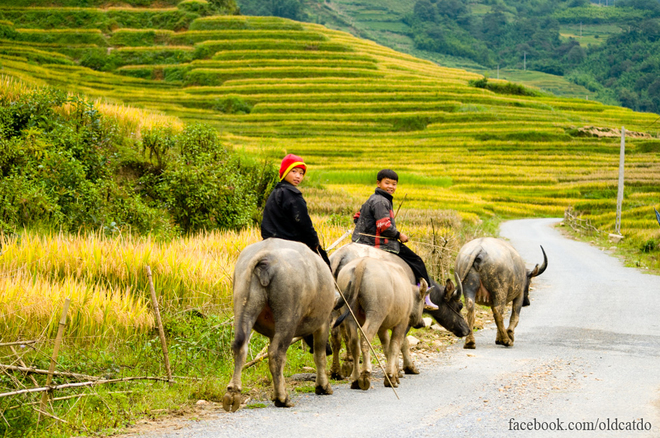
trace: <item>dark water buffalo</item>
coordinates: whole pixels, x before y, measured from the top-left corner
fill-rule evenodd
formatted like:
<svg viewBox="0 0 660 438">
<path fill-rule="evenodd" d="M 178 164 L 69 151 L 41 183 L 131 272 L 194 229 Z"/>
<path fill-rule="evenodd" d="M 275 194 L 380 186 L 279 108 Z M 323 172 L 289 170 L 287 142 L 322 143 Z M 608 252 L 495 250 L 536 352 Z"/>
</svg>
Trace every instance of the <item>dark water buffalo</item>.
<svg viewBox="0 0 660 438">
<path fill-rule="evenodd" d="M 464 348 L 474 349 L 476 345 L 472 331 L 475 317 L 475 303 L 491 307 L 497 328 L 496 344 L 508 346 L 512 346 L 514 342 L 514 331 L 518 323 L 520 311 L 523 305 L 529 305 L 529 287 L 532 278 L 542 274 L 547 267 L 547 257 L 542 247 L 544 262 L 540 268 L 537 264 L 532 271 L 527 271 L 523 260 L 515 249 L 508 243 L 499 239 L 487 237 L 473 240 L 465 244 L 458 253 L 456 260 L 455 273 L 459 290 L 464 295 L 470 332 L 465 341 Z M 504 328 L 503 316 L 506 305 L 512 301 L 512 312 L 510 317 L 508 330 Z"/>
<path fill-rule="evenodd" d="M 449 287 L 439 285 L 432 280 L 430 295 L 431 300 L 439 307 L 437 310 L 427 311 L 437 322 L 457 336 L 462 337 L 471 333 L 468 325 L 460 313 L 462 306 L 459 294 L 454 289 L 453 284 Z M 345 265 L 356 259 L 362 257 L 370 257 L 384 260 L 399 266 L 404 270 L 411 284 L 416 284 L 416 280 L 412 271 L 408 265 L 395 255 L 368 245 L 351 243 L 340 248 L 330 256 L 333 272 L 336 279 Z M 352 366 L 347 366 L 342 369 L 340 365 L 338 353 L 341 347 L 340 328 L 334 328 L 332 334 L 332 348 L 334 352 L 331 370 L 331 376 L 337 380 L 343 375 L 347 375 L 352 370 Z M 408 374 L 417 374 L 418 372 L 411 359 L 407 340 L 404 338 L 401 350 L 404 362 L 404 371 Z"/>
<path fill-rule="evenodd" d="M 368 257 L 362 257 L 354 260 L 343 267 L 338 277 L 338 285 L 344 292 L 346 299 L 362 328 L 364 336 L 359 337 L 356 322 L 351 318 L 344 320 L 349 333 L 351 355 L 355 359 L 360 358 L 360 350 L 363 356 L 362 371 L 358 370 L 358 360 L 353 360 L 353 371 L 351 375 L 352 388 L 367 390 L 370 386 L 370 379 L 372 368 L 369 345 L 376 332 L 381 340 L 387 361 L 385 386 L 398 386 L 398 354 L 401 349 L 408 327 L 423 327 L 422 315 L 427 288 L 427 283 L 423 279 L 420 287 L 410 283 L 406 273 L 399 265 L 385 261 Z M 389 329 L 392 333 L 391 339 L 388 334 Z"/>
<path fill-rule="evenodd" d="M 233 280 L 234 322 L 235 338 L 232 344 L 235 364 L 233 376 L 223 400 L 223 408 L 228 411 L 237 411 L 241 402 L 241 373 L 247 355 L 249 336 L 252 329 L 268 337 L 270 341 L 268 352 L 270 371 L 273 379 L 274 393 L 273 401 L 277 407 L 292 407 L 284 384 L 283 369 L 286 358 L 286 352 L 294 337 L 313 334 L 314 356 L 317 371 L 316 382 L 316 394 L 333 394 L 326 373 L 326 347 L 332 309 L 335 301 L 334 282 L 331 272 L 321 258 L 302 243 L 270 238 L 249 246 L 242 251 L 236 264 Z"/>
</svg>

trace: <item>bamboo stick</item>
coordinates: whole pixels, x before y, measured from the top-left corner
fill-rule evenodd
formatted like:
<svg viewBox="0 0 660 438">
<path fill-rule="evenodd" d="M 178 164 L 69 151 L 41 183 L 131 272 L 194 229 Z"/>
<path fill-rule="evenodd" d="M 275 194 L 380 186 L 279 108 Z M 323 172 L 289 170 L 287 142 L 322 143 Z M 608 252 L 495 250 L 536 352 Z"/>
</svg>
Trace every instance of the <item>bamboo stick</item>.
<svg viewBox="0 0 660 438">
<path fill-rule="evenodd" d="M 65 420 L 61 419 L 60 418 L 55 416 L 35 407 L 32 408 L 39 413 L 39 416 L 43 415 L 42 414 L 46 416 L 54 419 L 64 423 L 68 424 L 70 423 Z"/>
<path fill-rule="evenodd" d="M 153 305 L 158 327 L 159 335 L 161 342 L 164 358 L 164 362 L 169 383 L 173 382 L 166 340 L 163 327 L 161 318 L 156 294 L 155 289 L 153 283 L 152 275 L 150 267 L 147 264 L 146 268 L 150 289 Z"/>
<path fill-rule="evenodd" d="M 25 366 L 20 366 L 8 365 L 0 364 L 0 369 L 23 372 L 30 374 L 49 374 L 49 371 Z M 78 378 L 91 380 L 94 379 L 98 380 L 102 378 L 82 374 L 67 372 L 62 372 L 54 371 L 53 375 Z M 35 386 L 39 385 L 35 382 Z"/>
<path fill-rule="evenodd" d="M 39 342 L 36 340 L 30 340 L 28 341 L 17 341 L 5 343 L 0 343 L 0 347 L 9 346 L 22 345 L 26 345 L 33 344 Z"/>
<path fill-rule="evenodd" d="M 267 350 L 269 346 L 270 345 L 266 345 L 258 354 L 254 359 L 247 363 L 243 366 L 243 370 L 244 370 L 254 365 L 264 359 L 264 358 L 268 356 L 268 354 Z M 296 337 L 291 341 L 290 345 L 292 345 L 302 339 L 302 337 Z"/>
<path fill-rule="evenodd" d="M 58 397 L 53 398 L 52 401 L 59 401 L 90 396 L 99 396 L 95 393 L 89 394 L 91 393 L 82 393 L 80 394 L 76 394 L 68 396 Z M 26 403 L 19 405 L 9 407 L 7 410 L 11 410 L 20 408 L 24 406 L 30 406 L 35 405 L 41 402 L 29 402 L 31 403 Z M 110 392 L 105 394 L 114 394 L 133 393 L 133 391 L 118 391 L 114 392 Z"/>
<path fill-rule="evenodd" d="M 14 354 L 15 355 L 17 356 L 19 364 L 23 367 L 26 367 L 26 365 L 16 351 L 13 346 L 10 346 L 10 348 Z M 31 379 L 34 385 L 34 386 L 38 386 L 38 383 L 34 377 L 29 372 L 28 375 L 30 379 Z M 1 365 L 0 365 L 1 368 L 3 366 Z"/>
<path fill-rule="evenodd" d="M 60 321 L 59 322 L 58 332 L 56 338 L 53 352 L 47 377 L 46 386 L 50 386 L 55 368 L 58 354 L 66 324 L 66 318 L 70 303 L 70 298 L 67 297 L 65 300 Z M 49 393 L 45 392 L 42 397 L 40 407 L 38 421 L 39 422 L 41 418 L 41 412 L 45 411 Z"/>
<path fill-rule="evenodd" d="M 24 389 L 0 394 L 0 398 L 30 393 L 34 393 L 51 391 L 68 388 L 92 386 L 103 384 L 137 380 L 149 380 L 164 381 L 168 382 L 169 380 L 165 378 L 144 376 L 146 377 L 129 377 L 117 379 L 101 380 L 73 383 L 51 386 Z"/>
</svg>

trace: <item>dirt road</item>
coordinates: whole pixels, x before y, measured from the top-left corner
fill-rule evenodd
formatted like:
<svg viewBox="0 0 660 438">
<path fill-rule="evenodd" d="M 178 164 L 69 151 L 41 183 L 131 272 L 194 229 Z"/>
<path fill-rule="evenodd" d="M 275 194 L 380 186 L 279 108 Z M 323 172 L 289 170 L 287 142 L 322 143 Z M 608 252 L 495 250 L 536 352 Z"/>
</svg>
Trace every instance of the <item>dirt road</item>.
<svg viewBox="0 0 660 438">
<path fill-rule="evenodd" d="M 511 241 L 531 267 L 543 259 L 538 245 L 544 245 L 549 261 L 548 271 L 533 281 L 532 306 L 523 309 L 514 348 L 495 346 L 495 331 L 492 327 L 477 333 L 477 350 L 462 350 L 462 342 L 452 347 L 439 358 L 419 364 L 422 374 L 403 378 L 399 390 L 400 401 L 378 379 L 369 391 L 350 390 L 347 383 L 335 384 L 333 396 L 299 395 L 294 400 L 298 406 L 291 409 L 266 408 L 241 410 L 233 414 L 224 413 L 220 407 L 214 419 L 187 423 L 181 429 L 148 434 L 149 437 L 379 437 L 660 437 L 660 279 L 623 266 L 618 260 L 587 244 L 566 239 L 553 226 L 557 219 L 511 221 L 502 225 L 501 235 Z"/>
</svg>

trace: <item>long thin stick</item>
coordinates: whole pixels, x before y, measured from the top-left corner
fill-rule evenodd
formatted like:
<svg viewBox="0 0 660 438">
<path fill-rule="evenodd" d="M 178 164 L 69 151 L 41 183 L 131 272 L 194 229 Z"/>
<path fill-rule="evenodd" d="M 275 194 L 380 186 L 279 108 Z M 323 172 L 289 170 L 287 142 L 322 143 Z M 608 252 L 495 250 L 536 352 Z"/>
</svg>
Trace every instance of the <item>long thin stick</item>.
<svg viewBox="0 0 660 438">
<path fill-rule="evenodd" d="M 352 230 L 348 229 L 344 235 L 343 235 L 329 246 L 326 250 L 326 252 L 330 252 L 332 250 L 342 241 L 350 234 L 352 233 Z"/>
<path fill-rule="evenodd" d="M 70 298 L 67 297 L 65 300 L 60 321 L 59 322 L 58 332 L 56 338 L 53 353 L 51 359 L 46 382 L 46 387 L 50 386 L 55 368 L 58 354 L 66 324 L 66 318 L 70 304 Z M 42 411 L 46 411 L 46 406 L 48 399 L 48 394 L 47 392 L 42 395 L 39 413 L 38 422 L 40 421 Z"/>
<path fill-rule="evenodd" d="M 53 398 L 52 401 L 59 401 L 90 396 L 100 396 L 96 393 L 83 393 L 79 394 L 76 394 L 68 396 L 58 397 Z M 26 403 L 19 405 L 9 407 L 7 410 L 11 410 L 20 408 L 25 406 L 29 406 L 38 404 L 41 402 L 29 402 L 31 403 Z M 133 391 L 116 391 L 110 392 L 105 394 L 116 394 L 129 393 L 133 393 Z"/>
<path fill-rule="evenodd" d="M 158 327 L 159 335 L 161 342 L 164 357 L 164 361 L 169 382 L 173 382 L 166 340 L 163 327 L 158 304 L 157 298 L 155 290 L 153 283 L 151 269 L 147 264 L 146 268 L 150 289 L 153 305 Z"/>
<path fill-rule="evenodd" d="M 383 372 L 385 377 L 389 383 L 391 388 L 394 392 L 398 400 L 400 400 L 399 396 L 390 379 L 386 371 L 377 355 L 373 346 L 366 336 L 357 318 L 348 302 L 343 292 L 335 280 L 333 274 L 333 281 L 338 292 L 339 292 L 356 324 L 364 340 L 367 342 L 374 357 L 377 361 L 379 366 Z M 354 360 L 359 360 L 359 358 L 354 358 Z M 339 354 L 337 351 L 335 354 Z"/>
<path fill-rule="evenodd" d="M 21 357 L 17 352 L 13 346 L 9 346 L 15 356 L 17 357 L 18 361 L 18 362 L 21 366 L 26 367 L 26 365 L 23 361 Z M 35 378 L 32 374 L 28 373 L 28 377 L 30 378 L 34 385 L 34 386 L 38 386 L 38 383 Z"/>
<path fill-rule="evenodd" d="M 0 398 L 24 394 L 58 390 L 61 389 L 79 387 L 94 386 L 102 384 L 113 383 L 136 380 L 152 380 L 169 382 L 168 378 L 152 377 L 126 377 L 126 378 L 103 380 L 99 380 L 93 381 L 72 383 L 45 387 L 31 388 L 0 394 Z"/>
<path fill-rule="evenodd" d="M 32 408 L 39 413 L 39 416 L 43 415 L 42 414 L 46 416 L 54 419 L 64 423 L 68 424 L 70 423 L 65 420 L 61 419 L 60 418 L 55 416 L 35 407 Z"/>
<path fill-rule="evenodd" d="M 407 196 L 407 192 L 404 196 L 404 197 L 399 205 L 399 206 L 394 216 L 395 220 L 398 215 L 399 211 L 401 208 L 401 207 L 405 201 Z"/>
<path fill-rule="evenodd" d="M 11 371 L 17 371 L 24 372 L 30 374 L 49 374 L 50 370 L 45 370 L 24 366 L 20 366 L 8 365 L 0 364 L 0 369 L 3 369 Z M 53 371 L 53 375 L 78 378 L 91 380 L 92 379 L 102 379 L 98 377 L 75 373 L 67 372 L 63 372 Z M 36 381 L 34 386 L 37 386 Z"/>
<path fill-rule="evenodd" d="M 243 370 L 244 370 L 250 367 L 263 360 L 264 358 L 268 356 L 267 350 L 268 350 L 269 345 L 266 345 L 258 354 L 254 359 L 247 363 L 243 366 Z M 292 345 L 302 339 L 301 337 L 296 337 L 291 341 L 290 345 Z"/>
<path fill-rule="evenodd" d="M 19 341 L 4 343 L 0 343 L 0 347 L 8 346 L 23 345 L 27 345 L 37 343 L 37 340 L 31 340 L 27 341 Z"/>
</svg>

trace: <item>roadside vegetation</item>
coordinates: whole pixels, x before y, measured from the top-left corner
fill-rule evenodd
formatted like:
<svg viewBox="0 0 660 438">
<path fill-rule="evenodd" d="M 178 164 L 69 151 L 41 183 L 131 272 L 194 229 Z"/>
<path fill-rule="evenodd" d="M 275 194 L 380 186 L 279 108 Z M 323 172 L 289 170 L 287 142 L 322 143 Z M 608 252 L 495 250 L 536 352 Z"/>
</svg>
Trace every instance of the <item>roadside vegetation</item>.
<svg viewBox="0 0 660 438">
<path fill-rule="evenodd" d="M 134 381 L 84 390 L 68 388 L 54 395 L 71 399 L 56 401 L 37 427 L 39 394 L 0 399 L 0 432 L 6 436 L 57 436 L 109 434 L 139 420 L 186 409 L 200 399 L 215 401 L 222 396 L 231 371 L 231 274 L 240 250 L 259 239 L 259 211 L 275 180 L 277 162 L 289 151 L 304 157 L 310 168 L 302 189 L 324 245 L 329 245 L 352 227 L 352 215 L 373 191 L 376 171 L 389 166 L 402 175 L 395 202 L 398 222 L 438 279 L 448 278 L 459 246 L 476 236 L 495 235 L 499 221 L 507 218 L 562 216 L 568 207 L 590 219 L 601 234 L 613 231 L 621 125 L 629 129 L 625 190 L 621 246 L 657 262 L 660 233 L 651 208 L 658 203 L 660 163 L 657 116 L 590 101 L 559 98 L 504 81 L 436 65 L 321 26 L 279 18 L 200 14 L 203 5 L 162 8 L 80 8 L 66 10 L 32 1 L 0 8 L 6 34 L 0 41 L 1 88 L 0 93 L 0 223 L 2 238 L 0 297 L 0 342 L 39 340 L 34 347 L 0 347 L 1 364 L 17 364 L 19 356 L 28 365 L 47 370 L 64 297 L 72 297 L 71 310 L 57 369 L 105 379 L 165 375 L 152 313 L 145 267 L 152 267 L 177 383 Z M 266 363 L 261 362 L 243 375 L 260 401 L 269 383 Z M 27 375 L 5 371 L 0 376 L 3 393 L 35 385 Z M 296 347 L 289 353 L 287 376 L 313 365 L 312 356 Z M 249 345 L 252 359 L 267 342 L 256 334 Z M 56 384 L 76 381 L 74 377 L 56 376 Z"/>
</svg>

